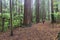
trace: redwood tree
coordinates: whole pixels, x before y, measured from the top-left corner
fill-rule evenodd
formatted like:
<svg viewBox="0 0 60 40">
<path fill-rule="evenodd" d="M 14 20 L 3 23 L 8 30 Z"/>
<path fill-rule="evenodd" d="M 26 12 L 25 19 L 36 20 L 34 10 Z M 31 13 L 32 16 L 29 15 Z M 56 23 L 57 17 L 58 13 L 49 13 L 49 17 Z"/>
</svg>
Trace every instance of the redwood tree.
<svg viewBox="0 0 60 40">
<path fill-rule="evenodd" d="M 23 21 L 24 25 L 29 26 L 31 26 L 31 0 L 24 0 L 24 23 Z"/>
<path fill-rule="evenodd" d="M 51 21 L 53 24 L 55 22 L 54 15 L 53 4 L 53 0 L 51 0 L 51 14 L 52 12 L 51 17 L 52 20 Z"/>
<path fill-rule="evenodd" d="M 40 22 L 40 18 L 39 9 L 39 0 L 36 0 L 36 23 L 39 23 Z"/>
</svg>

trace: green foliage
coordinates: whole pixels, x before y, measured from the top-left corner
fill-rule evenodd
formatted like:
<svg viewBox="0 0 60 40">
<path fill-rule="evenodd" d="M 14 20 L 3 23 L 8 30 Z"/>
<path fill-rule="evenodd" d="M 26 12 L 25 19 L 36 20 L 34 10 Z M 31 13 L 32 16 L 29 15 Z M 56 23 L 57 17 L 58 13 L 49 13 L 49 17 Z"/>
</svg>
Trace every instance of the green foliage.
<svg viewBox="0 0 60 40">
<path fill-rule="evenodd" d="M 57 19 L 60 19 L 60 13 L 57 13 Z"/>
<path fill-rule="evenodd" d="M 20 2 L 18 2 L 18 0 L 17 1 L 16 3 L 16 0 L 13 1 L 14 3 L 12 10 L 12 21 L 13 19 L 12 24 L 13 22 L 13 27 L 17 27 L 22 25 L 23 21 L 23 16 L 24 18 L 23 14 L 24 16 L 24 5 Z M 6 7 L 3 5 L 2 6 L 2 14 L 0 13 L 0 31 L 2 29 L 1 25 L 2 21 L 1 19 L 4 18 L 5 18 L 4 27 L 4 31 L 6 31 L 8 29 L 10 16 L 10 11 L 9 2 L 10 1 L 6 0 L 6 2 L 3 3 L 2 1 L 3 4 L 5 3 Z M 19 13 L 18 10 L 19 12 L 19 8 L 23 8 L 21 10 L 23 11 Z M 15 16 L 13 15 L 16 14 Z M 17 3 L 17 5 L 15 4 Z M 16 9 L 17 6 L 17 10 Z M 19 16 L 19 14 L 20 14 L 20 15 Z M 2 17 L 3 18 L 1 18 L 1 17 Z"/>
<path fill-rule="evenodd" d="M 0 19 L 1 17 L 1 12 L 0 14 Z"/>
<path fill-rule="evenodd" d="M 60 12 L 56 12 L 58 13 L 54 13 L 54 15 L 56 19 L 56 20 L 60 20 Z"/>
<path fill-rule="evenodd" d="M 10 13 L 3 13 L 2 17 L 6 19 L 10 19 Z"/>
<path fill-rule="evenodd" d="M 4 25 L 4 31 L 8 30 L 8 23 L 10 22 L 5 22 Z"/>
<path fill-rule="evenodd" d="M 17 27 L 22 25 L 23 21 L 23 16 L 24 18 L 23 13 L 19 14 L 21 15 L 16 14 L 18 15 L 12 17 L 13 19 L 12 23 L 13 21 L 13 27 Z M 5 18 L 4 27 L 4 31 L 8 30 L 9 22 L 10 17 L 10 13 L 3 13 L 2 17 Z M 1 31 L 1 27 L 0 25 L 0 29 Z M 1 21 L 0 24 L 1 26 Z M 1 15 L 0 14 L 0 16 L 1 16 Z M 0 17 L 0 19 L 1 19 L 1 18 Z"/>
<path fill-rule="evenodd" d="M 16 27 L 20 25 L 20 21 L 18 20 L 13 20 L 13 27 Z"/>
</svg>

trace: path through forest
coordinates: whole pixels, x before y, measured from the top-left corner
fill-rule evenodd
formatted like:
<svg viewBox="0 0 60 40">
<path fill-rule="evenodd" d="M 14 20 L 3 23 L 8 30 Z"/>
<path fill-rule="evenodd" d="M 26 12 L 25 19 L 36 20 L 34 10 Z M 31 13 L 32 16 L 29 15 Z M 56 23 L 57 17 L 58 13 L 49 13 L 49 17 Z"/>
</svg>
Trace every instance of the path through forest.
<svg viewBox="0 0 60 40">
<path fill-rule="evenodd" d="M 31 26 L 33 27 L 29 27 L 21 28 L 21 27 L 14 29 L 14 34 L 11 38 L 10 33 L 10 31 L 8 31 L 4 33 L 1 34 L 0 32 L 0 40 L 56 40 L 57 35 L 60 30 L 60 29 L 57 25 L 56 23 L 54 27 L 51 27 L 53 26 L 49 23 L 51 22 L 45 22 L 45 24 L 41 23 L 35 24 Z M 56 28 L 56 26 L 57 26 L 57 27 Z"/>
</svg>

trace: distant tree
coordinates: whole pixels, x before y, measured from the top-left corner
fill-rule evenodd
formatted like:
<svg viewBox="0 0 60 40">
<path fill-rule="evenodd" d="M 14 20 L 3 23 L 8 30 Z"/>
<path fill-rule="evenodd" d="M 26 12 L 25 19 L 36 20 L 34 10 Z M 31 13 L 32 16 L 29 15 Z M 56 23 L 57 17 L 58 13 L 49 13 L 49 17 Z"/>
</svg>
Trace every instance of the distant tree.
<svg viewBox="0 0 60 40">
<path fill-rule="evenodd" d="M 16 15 L 18 12 L 17 13 L 18 7 L 17 9 L 18 5 L 18 3 L 17 5 L 18 0 L 16 0 Z"/>
<path fill-rule="evenodd" d="M 40 18 L 39 9 L 39 0 L 36 0 L 36 23 L 39 23 L 40 22 Z"/>
<path fill-rule="evenodd" d="M 0 12 L 2 15 L 2 0 L 0 0 Z"/>
<path fill-rule="evenodd" d="M 54 23 L 56 21 L 54 17 L 54 13 L 53 4 L 53 0 L 51 0 L 51 19 L 52 21 L 50 22 Z"/>
<path fill-rule="evenodd" d="M 58 9 L 58 1 L 55 2 L 57 2 L 56 7 L 56 12 L 60 11 Z"/>
<path fill-rule="evenodd" d="M 0 0 L 0 13 L 2 13 L 2 0 Z"/>
<path fill-rule="evenodd" d="M 42 14 L 41 11 L 41 0 L 39 0 L 39 16 L 40 18 L 39 18 L 41 22 L 41 14 Z"/>
<path fill-rule="evenodd" d="M 46 11 L 45 4 L 45 0 L 42 0 L 42 21 L 44 24 L 46 17 Z"/>
</svg>

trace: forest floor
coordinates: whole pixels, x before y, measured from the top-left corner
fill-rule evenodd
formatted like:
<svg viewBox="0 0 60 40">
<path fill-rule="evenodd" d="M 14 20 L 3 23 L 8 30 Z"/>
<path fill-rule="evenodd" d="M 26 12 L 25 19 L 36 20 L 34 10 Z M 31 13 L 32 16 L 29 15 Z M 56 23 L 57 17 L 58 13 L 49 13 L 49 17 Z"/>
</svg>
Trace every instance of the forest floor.
<svg viewBox="0 0 60 40">
<path fill-rule="evenodd" d="M 57 40 L 57 38 L 56 38 L 58 34 L 59 30 L 60 32 L 60 26 L 59 28 L 60 24 L 55 24 L 54 26 L 49 22 L 45 22 L 45 24 L 41 23 L 35 24 L 31 26 L 33 27 L 28 27 L 22 28 L 20 27 L 13 30 L 14 34 L 13 36 L 10 36 L 10 31 L 4 32 L 5 33 L 0 33 L 0 40 Z"/>
</svg>

